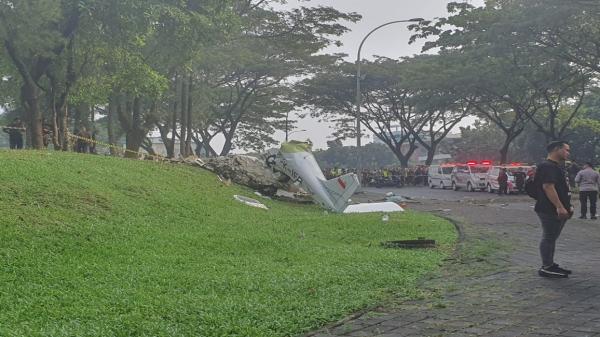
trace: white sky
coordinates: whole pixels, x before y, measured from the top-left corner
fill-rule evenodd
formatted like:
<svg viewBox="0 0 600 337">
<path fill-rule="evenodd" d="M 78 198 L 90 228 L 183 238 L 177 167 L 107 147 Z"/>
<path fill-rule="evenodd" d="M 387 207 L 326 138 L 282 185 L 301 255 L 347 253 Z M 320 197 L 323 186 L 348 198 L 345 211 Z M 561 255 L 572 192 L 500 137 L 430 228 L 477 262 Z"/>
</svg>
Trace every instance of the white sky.
<svg viewBox="0 0 600 337">
<path fill-rule="evenodd" d="M 345 53 L 349 55 L 349 61 L 355 61 L 359 44 L 366 34 L 375 27 L 390 21 L 417 18 L 430 19 L 447 16 L 447 4 L 452 1 L 442 0 L 312 0 L 308 2 L 300 0 L 289 0 L 287 6 L 291 7 L 304 6 L 331 6 L 341 11 L 348 12 L 356 12 L 362 15 L 363 19 L 356 24 L 347 25 L 352 30 L 340 38 L 344 45 L 339 48 L 332 48 L 324 51 L 328 53 Z M 419 54 L 423 43 L 407 44 L 411 34 L 406 28 L 407 24 L 400 23 L 385 27 L 377 31 L 366 41 L 361 53 L 362 59 L 370 59 L 375 55 L 396 58 Z M 332 131 L 328 125 L 309 118 L 299 121 L 297 130 L 308 130 L 294 133 L 291 138 L 302 140 L 310 138 L 316 148 L 326 148 L 326 142 Z M 484 0 L 464 0 L 475 5 L 483 5 Z M 355 144 L 356 140 L 349 140 L 344 143 L 348 145 Z M 362 143 L 370 143 L 373 139 L 365 138 Z M 277 135 L 277 139 L 284 140 L 284 134 Z"/>
</svg>

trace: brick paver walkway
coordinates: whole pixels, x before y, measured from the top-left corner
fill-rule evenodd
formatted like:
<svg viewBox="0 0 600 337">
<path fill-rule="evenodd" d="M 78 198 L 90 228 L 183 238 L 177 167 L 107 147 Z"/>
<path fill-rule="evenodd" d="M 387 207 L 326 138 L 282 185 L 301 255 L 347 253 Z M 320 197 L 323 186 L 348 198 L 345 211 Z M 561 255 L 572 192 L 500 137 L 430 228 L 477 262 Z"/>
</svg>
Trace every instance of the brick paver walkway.
<svg viewBox="0 0 600 337">
<path fill-rule="evenodd" d="M 537 247 L 540 236 L 540 228 L 536 217 L 528 202 L 508 204 L 497 203 L 481 205 L 467 203 L 422 204 L 414 207 L 426 211 L 445 210 L 440 213 L 461 223 L 465 239 L 463 244 L 471 247 L 464 252 L 476 252 L 465 256 L 458 255 L 457 259 L 444 267 L 442 277 L 425 282 L 424 286 L 437 291 L 438 296 L 419 301 L 404 302 L 378 309 L 332 327 L 310 334 L 317 337 L 334 336 L 378 336 L 383 337 L 424 336 L 447 337 L 472 336 L 524 336 L 528 337 L 545 336 L 600 337 L 600 221 L 584 220 L 570 220 L 558 243 L 556 257 L 558 263 L 573 270 L 574 274 L 568 279 L 543 279 L 536 274 L 540 264 Z M 498 246 L 504 247 L 486 256 L 486 246 Z"/>
</svg>

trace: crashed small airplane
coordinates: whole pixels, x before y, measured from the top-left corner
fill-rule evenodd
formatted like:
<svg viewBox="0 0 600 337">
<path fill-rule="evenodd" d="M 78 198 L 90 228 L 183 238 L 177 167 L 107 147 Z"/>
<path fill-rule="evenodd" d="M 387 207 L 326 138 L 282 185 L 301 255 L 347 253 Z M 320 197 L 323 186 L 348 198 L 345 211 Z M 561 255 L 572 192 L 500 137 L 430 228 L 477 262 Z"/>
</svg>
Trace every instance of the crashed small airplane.
<svg viewBox="0 0 600 337">
<path fill-rule="evenodd" d="M 275 171 L 280 172 L 290 178 L 293 183 L 297 182 L 306 190 L 312 193 L 315 202 L 325 208 L 337 213 L 395 212 L 404 211 L 400 206 L 392 202 L 360 204 L 354 205 L 349 205 L 350 198 L 360 186 L 359 180 L 357 174 L 351 173 L 329 180 L 325 178 L 321 170 L 312 153 L 312 145 L 307 142 L 292 141 L 282 144 L 280 150 L 273 150 L 267 154 L 266 161 L 267 165 Z"/>
</svg>

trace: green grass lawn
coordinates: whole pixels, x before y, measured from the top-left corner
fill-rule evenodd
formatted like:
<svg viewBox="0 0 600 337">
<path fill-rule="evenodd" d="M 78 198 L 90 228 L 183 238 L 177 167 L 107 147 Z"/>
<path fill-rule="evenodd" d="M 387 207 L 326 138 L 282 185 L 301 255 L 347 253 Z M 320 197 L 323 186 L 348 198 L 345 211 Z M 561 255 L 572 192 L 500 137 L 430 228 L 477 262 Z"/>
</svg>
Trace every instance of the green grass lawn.
<svg viewBox="0 0 600 337">
<path fill-rule="evenodd" d="M 269 211 L 244 206 L 233 199 L 234 193 L 255 197 L 250 190 L 222 185 L 213 175 L 197 168 L 68 153 L 0 151 L 0 336 L 292 336 L 318 327 L 392 296 L 416 296 L 419 277 L 436 269 L 451 250 L 457 237 L 452 224 L 429 215 L 410 212 L 392 215 L 389 222 L 381 222 L 381 214 L 355 215 L 334 215 L 314 206 L 301 206 L 266 200 Z M 384 250 L 379 243 L 386 240 L 413 239 L 419 237 L 435 238 L 442 245 L 436 250 Z"/>
</svg>

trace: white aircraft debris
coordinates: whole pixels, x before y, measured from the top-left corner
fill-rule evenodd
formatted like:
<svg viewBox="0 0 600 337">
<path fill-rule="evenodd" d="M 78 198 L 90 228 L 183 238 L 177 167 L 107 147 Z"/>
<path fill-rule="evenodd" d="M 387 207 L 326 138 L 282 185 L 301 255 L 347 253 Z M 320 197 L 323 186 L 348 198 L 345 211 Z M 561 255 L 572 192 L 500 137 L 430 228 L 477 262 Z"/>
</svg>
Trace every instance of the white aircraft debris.
<svg viewBox="0 0 600 337">
<path fill-rule="evenodd" d="M 387 202 L 383 203 L 360 204 L 349 206 L 350 198 L 361 185 L 356 174 L 350 173 L 327 181 L 321 170 L 312 153 L 312 145 L 307 142 L 290 141 L 292 142 L 282 144 L 280 150 L 275 150 L 268 153 L 266 160 L 269 167 L 288 176 L 294 182 L 298 182 L 307 191 L 311 192 L 315 202 L 325 208 L 337 213 L 395 212 L 404 211 L 401 207 L 394 203 Z"/>
<path fill-rule="evenodd" d="M 234 195 L 234 199 L 248 206 L 268 210 L 268 207 L 262 203 L 257 200 L 243 196 L 238 195 Z"/>
</svg>

